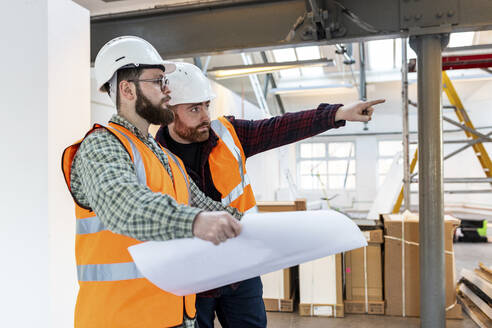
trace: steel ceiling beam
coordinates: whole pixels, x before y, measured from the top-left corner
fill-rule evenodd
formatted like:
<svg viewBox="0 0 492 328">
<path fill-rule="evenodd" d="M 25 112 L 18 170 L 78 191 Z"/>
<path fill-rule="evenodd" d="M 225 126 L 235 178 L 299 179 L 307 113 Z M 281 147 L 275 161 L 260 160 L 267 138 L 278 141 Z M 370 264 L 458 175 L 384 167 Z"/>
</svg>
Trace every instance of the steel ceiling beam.
<svg viewBox="0 0 492 328">
<path fill-rule="evenodd" d="M 193 57 L 206 54 L 219 53 L 229 51 L 256 50 L 305 44 L 331 44 L 416 35 L 487 29 L 492 28 L 492 0 L 436 0 L 432 1 L 382 0 L 363 1 L 355 0 L 342 0 L 310 1 L 311 5 L 304 0 L 225 0 L 181 5 L 164 6 L 152 9 L 91 17 L 91 57 L 93 61 L 98 51 L 108 40 L 120 35 L 134 35 L 142 37 L 154 45 L 164 58 Z"/>
</svg>

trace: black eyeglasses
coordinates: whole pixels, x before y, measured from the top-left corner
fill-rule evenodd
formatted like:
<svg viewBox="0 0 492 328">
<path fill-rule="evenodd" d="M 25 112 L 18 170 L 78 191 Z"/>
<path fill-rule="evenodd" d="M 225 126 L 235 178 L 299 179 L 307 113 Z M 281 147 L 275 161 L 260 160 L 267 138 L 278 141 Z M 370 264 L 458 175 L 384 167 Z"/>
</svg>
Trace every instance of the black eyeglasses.
<svg viewBox="0 0 492 328">
<path fill-rule="evenodd" d="M 133 82 L 150 82 L 159 83 L 161 89 L 163 92 L 167 85 L 169 85 L 169 80 L 164 76 L 162 76 L 162 77 L 154 79 L 138 79 L 128 80 L 126 81 Z"/>
</svg>

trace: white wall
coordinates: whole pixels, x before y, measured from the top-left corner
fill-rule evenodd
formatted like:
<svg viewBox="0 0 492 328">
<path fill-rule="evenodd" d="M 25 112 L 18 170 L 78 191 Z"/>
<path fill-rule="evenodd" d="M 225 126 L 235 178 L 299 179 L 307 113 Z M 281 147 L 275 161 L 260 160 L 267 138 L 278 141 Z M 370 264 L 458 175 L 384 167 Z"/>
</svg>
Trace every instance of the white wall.
<svg viewBox="0 0 492 328">
<path fill-rule="evenodd" d="M 90 91 L 91 99 L 91 124 L 97 123 L 102 124 L 106 124 L 109 120 L 112 115 L 116 113 L 116 109 L 109 96 L 105 93 L 100 92 L 97 88 L 97 83 L 95 77 L 94 68 L 91 68 L 91 87 Z"/>
<path fill-rule="evenodd" d="M 89 122 L 89 70 L 89 13 L 68 0 L 38 0 L 34 1 L 14 1 L 5 6 L 0 19 L 0 27 L 4 46 L 0 54 L 3 76 L 0 81 L 3 124 L 0 148 L 2 154 L 1 175 L 2 186 L 0 196 L 3 209 L 0 232 L 0 252 L 3 262 L 0 272 L 1 307 L 0 326 L 5 327 L 69 327 L 73 325 L 73 305 L 75 301 L 76 283 L 73 248 L 74 222 L 73 206 L 62 177 L 60 167 L 62 148 L 81 134 L 81 125 Z"/>
<path fill-rule="evenodd" d="M 49 0 L 48 11 L 48 87 L 48 119 L 48 175 L 49 219 L 50 227 L 49 234 L 51 259 L 50 264 L 50 314 L 51 322 L 50 327 L 68 327 L 73 325 L 73 314 L 78 288 L 74 250 L 75 236 L 75 219 L 73 202 L 60 171 L 60 157 L 64 148 L 84 136 L 90 126 L 90 16 L 87 10 L 69 0 Z"/>
</svg>

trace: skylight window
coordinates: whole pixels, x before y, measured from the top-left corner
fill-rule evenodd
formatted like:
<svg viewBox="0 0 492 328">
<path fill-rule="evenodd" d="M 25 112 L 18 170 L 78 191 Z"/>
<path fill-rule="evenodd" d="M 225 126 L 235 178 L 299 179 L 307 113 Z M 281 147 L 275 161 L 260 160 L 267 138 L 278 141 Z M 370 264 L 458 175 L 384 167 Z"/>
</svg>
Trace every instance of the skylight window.
<svg viewBox="0 0 492 328">
<path fill-rule="evenodd" d="M 320 54 L 320 50 L 318 46 L 308 46 L 304 47 L 299 47 L 295 50 L 297 54 L 298 59 L 301 60 L 312 60 L 319 59 L 321 58 Z"/>
<path fill-rule="evenodd" d="M 380 40 L 367 42 L 369 56 L 369 65 L 371 70 L 389 70 L 394 68 L 394 41 L 391 39 L 387 40 Z"/>
<path fill-rule="evenodd" d="M 276 62 L 296 61 L 297 59 L 295 52 L 293 48 L 288 48 L 284 49 L 277 49 L 272 51 Z"/>
<path fill-rule="evenodd" d="M 316 66 L 314 67 L 305 67 L 301 68 L 301 73 L 303 77 L 309 78 L 313 78 L 320 77 L 324 75 L 324 72 L 323 67 Z"/>
<path fill-rule="evenodd" d="M 469 46 L 473 45 L 473 40 L 475 33 L 476 32 L 463 32 L 459 33 L 451 33 L 449 43 L 447 47 L 458 47 Z"/>
<path fill-rule="evenodd" d="M 277 49 L 272 51 L 274 58 L 276 62 L 296 61 L 313 60 L 320 59 L 321 57 L 320 50 L 318 46 L 306 46 L 297 48 Z M 280 78 L 285 79 L 298 79 L 302 77 L 305 78 L 315 78 L 320 77 L 324 75 L 324 71 L 322 67 L 305 67 L 300 68 L 279 71 Z"/>
<path fill-rule="evenodd" d="M 292 48 L 287 48 L 285 49 L 280 49 L 274 50 L 272 51 L 276 62 L 297 61 L 297 57 L 294 49 Z M 300 70 L 297 68 L 293 68 L 295 69 L 291 69 L 279 71 L 280 77 L 284 79 L 296 79 L 300 77 Z"/>
<path fill-rule="evenodd" d="M 297 68 L 293 68 L 291 69 L 283 70 L 279 71 L 280 77 L 284 79 L 298 79 L 300 76 L 300 70 Z"/>
</svg>

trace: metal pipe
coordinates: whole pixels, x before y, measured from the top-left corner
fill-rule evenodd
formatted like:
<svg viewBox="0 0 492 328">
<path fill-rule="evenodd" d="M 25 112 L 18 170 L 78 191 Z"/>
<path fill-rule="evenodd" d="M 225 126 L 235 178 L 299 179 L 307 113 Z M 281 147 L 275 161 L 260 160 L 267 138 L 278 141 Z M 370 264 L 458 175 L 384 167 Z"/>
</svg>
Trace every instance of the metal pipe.
<svg viewBox="0 0 492 328">
<path fill-rule="evenodd" d="M 268 94 L 269 84 L 271 77 L 271 73 L 269 73 L 265 76 L 264 89 L 264 97 L 266 98 Z"/>
<path fill-rule="evenodd" d="M 492 183 L 492 178 L 444 178 L 443 181 L 445 183 Z M 417 183 L 419 178 L 411 179 L 412 183 Z"/>
<path fill-rule="evenodd" d="M 205 64 L 203 66 L 202 71 L 206 76 L 207 74 L 208 67 L 209 65 L 211 60 L 211 56 L 207 56 L 205 60 Z"/>
<path fill-rule="evenodd" d="M 280 112 L 280 114 L 285 114 L 285 108 L 282 100 L 280 96 L 281 95 L 275 94 L 275 98 Z M 272 73 L 269 73 L 267 78 L 268 78 L 272 86 L 272 88 L 277 88 L 277 85 L 274 77 Z M 264 63 L 268 63 L 269 62 L 265 52 L 263 51 L 262 50 L 261 55 L 262 59 Z M 266 95 L 265 93 L 265 97 L 266 99 Z"/>
<path fill-rule="evenodd" d="M 419 191 L 420 276 L 420 315 L 422 328 L 445 328 L 445 274 L 444 250 L 443 167 L 442 120 L 441 102 L 442 92 L 441 72 L 443 35 L 411 36 L 410 43 L 418 56 L 418 101 L 419 177 Z"/>
<path fill-rule="evenodd" d="M 452 105 L 443 105 L 442 107 L 446 109 L 456 109 L 456 107 Z M 408 103 L 414 107 L 418 107 L 417 103 L 410 100 L 408 100 Z"/>
<path fill-rule="evenodd" d="M 258 103 L 258 107 L 269 117 L 271 116 L 266 99 L 263 95 L 260 84 L 258 78 L 256 74 L 250 74 L 249 77 L 252 87 Z M 245 65 L 250 65 L 252 64 L 252 60 L 249 54 L 241 53 L 241 57 Z"/>
<path fill-rule="evenodd" d="M 402 79 L 402 88 L 401 92 L 402 98 L 402 132 L 403 154 L 403 167 L 404 171 L 403 178 L 404 210 L 410 210 L 411 203 L 410 190 L 410 166 L 409 143 L 409 110 L 408 106 L 409 102 L 408 95 L 408 76 L 407 53 L 407 38 L 402 38 L 401 41 L 402 63 L 401 67 Z"/>
<path fill-rule="evenodd" d="M 472 146 L 478 143 L 482 143 L 484 140 L 481 138 L 477 139 L 474 139 L 469 142 L 464 146 L 463 146 L 456 150 L 450 153 L 444 157 L 444 160 L 446 160 L 454 156 Z M 489 133 L 488 135 L 490 135 Z"/>
<path fill-rule="evenodd" d="M 444 192 L 447 194 L 479 194 L 492 193 L 492 189 L 485 189 L 483 190 L 450 190 Z"/>
<path fill-rule="evenodd" d="M 193 60 L 194 61 L 194 65 L 198 67 L 199 68 L 201 69 L 199 70 L 203 70 L 203 66 L 201 60 L 201 58 L 199 57 L 194 57 Z"/>
<path fill-rule="evenodd" d="M 492 189 L 484 189 L 482 190 L 449 190 L 443 192 L 446 194 L 481 194 L 492 193 Z M 418 194 L 418 191 L 412 191 L 411 194 Z"/>
<path fill-rule="evenodd" d="M 473 146 L 471 145 L 475 144 L 475 140 L 477 140 L 477 144 L 479 142 L 483 143 L 492 142 L 492 141 L 485 140 L 479 139 L 475 139 L 471 140 L 444 140 L 443 143 L 446 144 L 469 144 L 469 146 Z M 418 142 L 416 141 L 410 141 L 410 144 L 418 144 Z"/>
<path fill-rule="evenodd" d="M 367 95 L 366 72 L 366 64 L 365 47 L 364 42 L 360 42 L 359 45 L 359 95 L 360 100 L 365 101 L 367 100 Z M 368 122 L 364 122 L 363 132 L 368 130 Z M 350 56 L 352 56 L 352 50 L 351 52 L 352 47 L 350 45 Z"/>
<path fill-rule="evenodd" d="M 458 122 L 446 117 L 443 117 L 443 120 L 462 129 L 471 133 L 480 138 L 482 138 L 489 141 L 492 141 L 492 139 L 488 137 L 488 136 L 478 132 L 476 130 Z"/>
<path fill-rule="evenodd" d="M 360 100 L 365 101 L 367 100 L 367 88 L 366 83 L 365 54 L 364 42 L 359 42 L 359 73 L 360 77 L 359 84 L 359 92 Z"/>
</svg>

